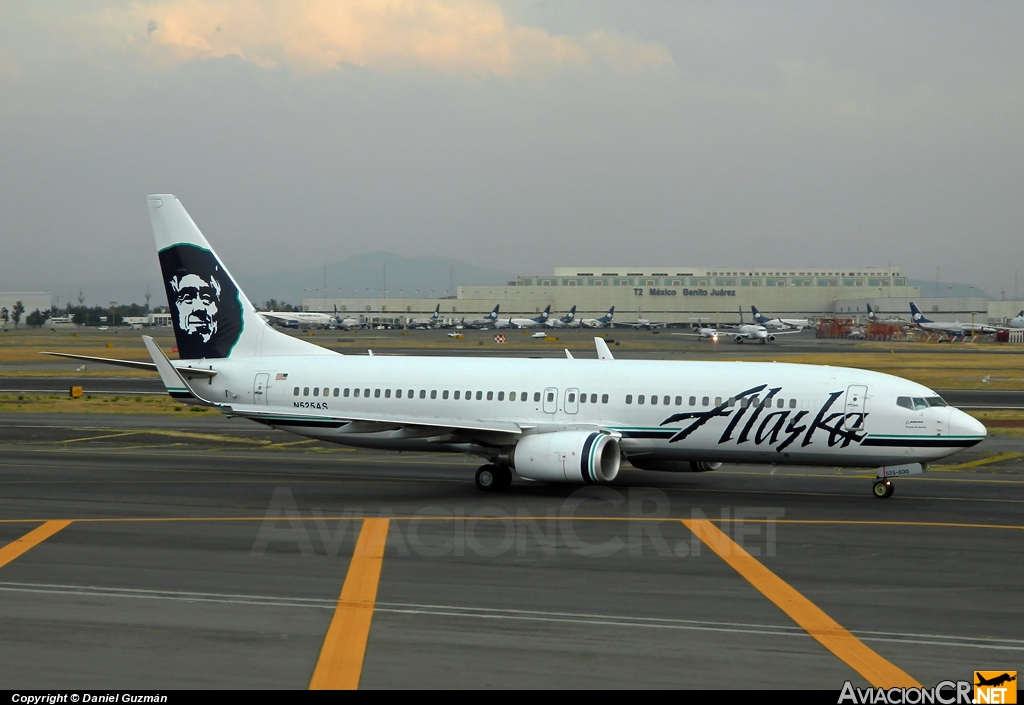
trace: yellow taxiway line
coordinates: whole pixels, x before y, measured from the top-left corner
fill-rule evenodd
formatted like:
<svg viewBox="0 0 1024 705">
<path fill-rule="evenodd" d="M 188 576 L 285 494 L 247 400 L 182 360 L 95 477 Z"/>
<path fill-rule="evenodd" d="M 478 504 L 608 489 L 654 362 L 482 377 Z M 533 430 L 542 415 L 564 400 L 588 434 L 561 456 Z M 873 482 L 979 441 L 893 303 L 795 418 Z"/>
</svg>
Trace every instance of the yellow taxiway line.
<svg viewBox="0 0 1024 705">
<path fill-rule="evenodd" d="M 364 519 L 332 622 L 328 630 L 309 686 L 310 690 L 331 689 L 358 689 L 359 681 L 376 597 L 389 523 L 389 519 Z"/>
<path fill-rule="evenodd" d="M 758 561 L 708 520 L 684 520 L 683 523 L 710 548 L 743 577 L 791 618 L 811 636 L 857 672 L 875 687 L 920 687 L 919 683 L 909 675 L 868 647 L 809 600 Z"/>
<path fill-rule="evenodd" d="M 0 548 L 0 567 L 14 560 L 32 548 L 55 534 L 72 523 L 72 520 L 51 520 L 44 523 L 18 539 Z"/>
</svg>

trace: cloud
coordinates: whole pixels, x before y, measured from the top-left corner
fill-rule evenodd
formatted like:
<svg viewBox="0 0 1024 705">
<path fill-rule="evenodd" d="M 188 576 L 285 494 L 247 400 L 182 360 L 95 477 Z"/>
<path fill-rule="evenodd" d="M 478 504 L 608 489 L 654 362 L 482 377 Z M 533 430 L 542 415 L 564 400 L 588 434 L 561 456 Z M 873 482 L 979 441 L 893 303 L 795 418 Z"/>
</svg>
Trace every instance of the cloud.
<svg viewBox="0 0 1024 705">
<path fill-rule="evenodd" d="M 419 67 L 449 73 L 485 76 L 513 77 L 572 67 L 599 65 L 621 70 L 668 67 L 673 63 L 669 52 L 660 44 L 643 42 L 615 32 L 601 31 L 580 36 L 551 34 L 543 28 L 511 24 L 497 4 L 484 0 L 293 0 L 285 3 L 269 0 L 168 0 L 152 2 L 137 2 L 124 9 L 110 9 L 103 13 L 103 22 L 119 31 L 131 49 L 140 51 L 162 66 L 234 55 L 265 69 L 283 65 L 307 73 L 331 71 L 348 64 L 387 72 Z"/>
</svg>

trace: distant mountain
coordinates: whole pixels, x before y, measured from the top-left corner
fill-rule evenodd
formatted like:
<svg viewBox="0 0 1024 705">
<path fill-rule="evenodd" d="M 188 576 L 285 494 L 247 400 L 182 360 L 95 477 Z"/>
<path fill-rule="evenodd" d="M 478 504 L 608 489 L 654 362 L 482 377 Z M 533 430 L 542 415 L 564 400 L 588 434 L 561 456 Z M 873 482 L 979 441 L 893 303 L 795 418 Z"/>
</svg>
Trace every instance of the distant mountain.
<svg viewBox="0 0 1024 705">
<path fill-rule="evenodd" d="M 344 261 L 302 271 L 282 271 L 260 275 L 238 275 L 240 285 L 254 303 L 259 305 L 271 298 L 298 305 L 303 298 L 320 296 L 326 285 L 327 297 L 380 297 L 386 284 L 388 298 L 420 298 L 454 296 L 459 285 L 503 285 L 515 279 L 515 274 L 475 266 L 456 260 L 440 257 L 408 257 L 386 252 L 377 252 L 356 255 Z"/>
<path fill-rule="evenodd" d="M 907 279 L 908 286 L 920 287 L 922 298 L 935 297 L 949 297 L 964 298 L 981 297 L 991 300 L 995 299 L 981 287 L 967 284 L 944 282 L 937 282 L 933 280 Z"/>
</svg>

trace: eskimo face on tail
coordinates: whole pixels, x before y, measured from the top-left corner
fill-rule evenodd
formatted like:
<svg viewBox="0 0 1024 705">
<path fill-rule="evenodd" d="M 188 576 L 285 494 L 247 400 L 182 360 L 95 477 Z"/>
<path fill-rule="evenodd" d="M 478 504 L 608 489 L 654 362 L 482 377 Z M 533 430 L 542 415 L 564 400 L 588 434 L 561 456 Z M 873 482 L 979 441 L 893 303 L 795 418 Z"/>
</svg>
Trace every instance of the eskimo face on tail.
<svg viewBox="0 0 1024 705">
<path fill-rule="evenodd" d="M 175 335 L 180 355 L 184 359 L 221 358 L 228 356 L 240 336 L 242 329 L 242 312 L 237 290 L 211 251 L 192 245 L 179 244 L 161 251 L 159 255 L 169 307 L 174 319 Z"/>
</svg>

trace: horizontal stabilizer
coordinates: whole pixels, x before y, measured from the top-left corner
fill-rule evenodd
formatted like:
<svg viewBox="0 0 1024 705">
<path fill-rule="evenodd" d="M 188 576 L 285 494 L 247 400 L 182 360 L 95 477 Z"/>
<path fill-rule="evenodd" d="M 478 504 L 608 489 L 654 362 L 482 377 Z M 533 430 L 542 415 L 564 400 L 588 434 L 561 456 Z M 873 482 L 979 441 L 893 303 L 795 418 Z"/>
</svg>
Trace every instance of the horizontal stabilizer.
<svg viewBox="0 0 1024 705">
<path fill-rule="evenodd" d="M 42 354 L 111 365 L 154 372 L 158 371 L 156 364 L 150 362 L 116 359 L 56 352 L 39 352 Z M 183 367 L 179 370 L 188 377 L 211 378 L 217 374 L 216 370 L 208 369 Z"/>
</svg>

